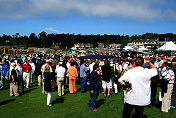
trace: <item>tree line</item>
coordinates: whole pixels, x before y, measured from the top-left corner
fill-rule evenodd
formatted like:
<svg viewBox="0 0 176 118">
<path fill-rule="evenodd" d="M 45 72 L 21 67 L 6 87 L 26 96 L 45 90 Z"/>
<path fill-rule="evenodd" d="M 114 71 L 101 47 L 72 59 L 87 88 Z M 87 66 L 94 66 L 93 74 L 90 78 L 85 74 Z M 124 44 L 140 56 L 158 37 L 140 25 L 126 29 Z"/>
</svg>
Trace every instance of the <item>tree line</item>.
<svg viewBox="0 0 176 118">
<path fill-rule="evenodd" d="M 107 46 L 112 43 L 121 44 L 123 48 L 127 43 L 134 41 L 138 39 L 155 39 L 171 41 L 176 41 L 176 34 L 170 33 L 163 34 L 153 33 L 148 33 L 141 35 L 131 35 L 133 36 L 125 35 L 108 35 L 106 34 L 102 35 L 98 34 L 96 35 L 90 34 L 92 35 L 71 34 L 57 34 L 51 33 L 53 34 L 47 34 L 46 32 L 42 32 L 37 35 L 35 33 L 31 33 L 30 36 L 20 36 L 19 32 L 11 36 L 9 35 L 4 34 L 1 36 L 0 37 L 0 46 L 15 46 L 34 47 L 39 47 L 37 48 L 44 47 L 51 47 L 53 43 L 57 43 L 61 45 L 59 46 L 64 49 L 66 48 L 68 49 L 72 47 L 76 43 L 83 43 L 87 44 L 89 43 L 93 45 L 94 47 L 98 47 L 98 43 L 104 43 L 106 47 Z"/>
</svg>

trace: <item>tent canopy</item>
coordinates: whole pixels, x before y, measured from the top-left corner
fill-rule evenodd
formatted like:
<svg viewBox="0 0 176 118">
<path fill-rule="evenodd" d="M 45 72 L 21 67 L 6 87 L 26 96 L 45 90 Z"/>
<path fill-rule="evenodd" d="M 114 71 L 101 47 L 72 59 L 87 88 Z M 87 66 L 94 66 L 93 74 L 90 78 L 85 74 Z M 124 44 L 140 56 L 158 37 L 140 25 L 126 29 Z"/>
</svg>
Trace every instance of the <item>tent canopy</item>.
<svg viewBox="0 0 176 118">
<path fill-rule="evenodd" d="M 98 59 L 111 58 L 118 58 L 116 56 L 108 55 L 86 55 L 88 56 L 83 56 L 79 58 L 82 59 Z"/>
<path fill-rule="evenodd" d="M 140 47 L 142 48 L 138 48 L 138 51 L 147 51 L 148 49 L 144 47 Z"/>
<path fill-rule="evenodd" d="M 126 47 L 122 49 L 127 50 L 133 50 L 135 49 L 129 46 L 124 46 Z"/>
<path fill-rule="evenodd" d="M 167 42 L 165 43 L 167 44 L 165 44 L 156 50 L 167 50 L 176 51 L 176 44 L 175 44 L 171 41 Z"/>
</svg>

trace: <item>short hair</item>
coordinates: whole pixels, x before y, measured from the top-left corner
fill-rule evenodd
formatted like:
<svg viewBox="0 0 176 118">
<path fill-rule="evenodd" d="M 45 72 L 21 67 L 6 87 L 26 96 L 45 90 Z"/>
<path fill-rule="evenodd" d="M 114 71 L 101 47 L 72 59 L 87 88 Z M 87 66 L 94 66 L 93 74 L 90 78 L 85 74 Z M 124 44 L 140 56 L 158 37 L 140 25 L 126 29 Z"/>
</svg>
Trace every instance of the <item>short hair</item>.
<svg viewBox="0 0 176 118">
<path fill-rule="evenodd" d="M 71 62 L 71 66 L 74 66 L 75 64 L 75 62 Z"/>
<path fill-rule="evenodd" d="M 107 59 L 105 59 L 104 62 L 106 64 L 108 64 L 109 63 Z"/>
<path fill-rule="evenodd" d="M 136 66 L 142 66 L 144 62 L 144 59 L 141 57 L 137 57 L 136 60 Z"/>
<path fill-rule="evenodd" d="M 94 64 L 93 69 L 94 70 L 96 70 L 99 66 L 99 64 Z"/>
</svg>

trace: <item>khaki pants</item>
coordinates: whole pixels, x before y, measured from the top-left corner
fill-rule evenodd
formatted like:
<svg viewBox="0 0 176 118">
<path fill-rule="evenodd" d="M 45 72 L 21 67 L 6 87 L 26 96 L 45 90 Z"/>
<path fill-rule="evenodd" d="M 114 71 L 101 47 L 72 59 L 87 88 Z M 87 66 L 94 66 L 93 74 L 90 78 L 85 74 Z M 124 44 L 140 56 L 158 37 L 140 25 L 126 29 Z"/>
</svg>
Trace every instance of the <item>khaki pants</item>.
<svg viewBox="0 0 176 118">
<path fill-rule="evenodd" d="M 41 75 L 38 75 L 38 85 L 41 86 L 41 83 L 42 79 Z"/>
<path fill-rule="evenodd" d="M 57 78 L 57 82 L 58 90 L 58 96 L 64 95 L 64 78 Z"/>
<path fill-rule="evenodd" d="M 11 83 L 10 84 L 10 96 L 16 95 L 14 96 L 19 96 L 18 89 L 18 82 L 15 83 L 15 82 Z"/>
<path fill-rule="evenodd" d="M 168 84 L 168 86 L 167 93 L 164 93 L 164 98 L 163 96 L 162 102 L 161 111 L 166 112 L 168 112 L 170 109 L 171 99 L 171 95 L 173 87 L 173 84 Z"/>
</svg>

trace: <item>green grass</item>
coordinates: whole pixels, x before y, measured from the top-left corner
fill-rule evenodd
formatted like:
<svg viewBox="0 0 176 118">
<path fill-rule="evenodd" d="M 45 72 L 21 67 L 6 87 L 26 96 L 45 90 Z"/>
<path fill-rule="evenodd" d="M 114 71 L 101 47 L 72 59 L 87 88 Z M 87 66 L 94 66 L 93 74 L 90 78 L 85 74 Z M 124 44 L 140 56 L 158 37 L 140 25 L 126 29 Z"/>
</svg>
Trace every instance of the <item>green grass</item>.
<svg viewBox="0 0 176 118">
<path fill-rule="evenodd" d="M 66 95 L 62 97 L 58 97 L 57 95 L 57 91 L 53 92 L 52 97 L 54 103 L 54 107 L 47 107 L 46 104 L 46 99 L 47 95 L 43 95 L 41 91 L 42 91 L 42 87 L 37 85 L 36 81 L 35 83 L 31 84 L 29 89 L 25 89 L 26 93 L 18 97 L 10 97 L 9 94 L 9 89 L 7 84 L 5 88 L 5 89 L 0 91 L 0 118 L 121 118 L 123 109 L 122 90 L 118 95 L 114 95 L 110 98 L 105 98 L 104 99 L 103 94 L 99 94 L 97 101 L 99 107 L 98 108 L 98 112 L 94 112 L 89 109 L 87 105 L 87 101 L 88 102 L 90 98 L 89 96 L 89 92 L 83 93 L 79 92 L 75 94 L 70 94 L 68 93 L 68 89 L 65 90 L 67 94 Z M 160 113 L 160 109 L 155 107 L 145 107 L 144 114 L 148 118 L 175 118 L 176 116 L 176 109 L 171 109 L 168 114 L 164 114 Z M 78 84 L 77 86 L 78 90 L 80 87 Z M 133 113 L 134 115 L 134 110 Z"/>
</svg>

